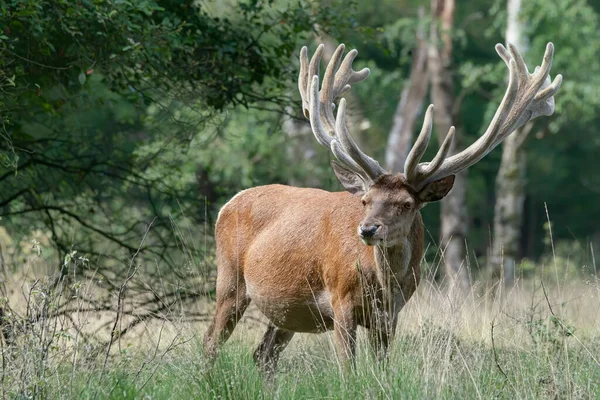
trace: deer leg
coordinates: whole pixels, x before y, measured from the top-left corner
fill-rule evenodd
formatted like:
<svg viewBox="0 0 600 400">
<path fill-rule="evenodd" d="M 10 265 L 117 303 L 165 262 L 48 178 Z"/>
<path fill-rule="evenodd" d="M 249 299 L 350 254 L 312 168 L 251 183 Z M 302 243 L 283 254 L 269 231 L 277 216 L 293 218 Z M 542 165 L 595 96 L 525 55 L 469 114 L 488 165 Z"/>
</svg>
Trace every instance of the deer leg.
<svg viewBox="0 0 600 400">
<path fill-rule="evenodd" d="M 371 317 L 371 322 L 368 336 L 371 347 L 374 352 L 377 359 L 381 362 L 386 362 L 389 355 L 389 346 L 393 339 L 397 323 L 398 314 L 404 304 L 403 300 L 399 299 L 396 301 L 388 301 L 383 304 L 379 303 L 373 309 Z"/>
<path fill-rule="evenodd" d="M 280 355 L 294 335 L 294 332 L 281 329 L 271 324 L 270 323 L 263 337 L 261 342 L 254 353 L 254 358 L 255 362 L 268 376 L 272 376 L 276 369 L 278 361 Z"/>
<path fill-rule="evenodd" d="M 349 300 L 344 301 L 333 301 L 334 319 L 334 335 L 337 353 L 340 364 L 346 367 L 350 364 L 354 365 L 355 357 L 357 324 L 352 304 Z"/>
<path fill-rule="evenodd" d="M 393 339 L 395 331 L 395 317 L 392 321 L 382 321 L 376 324 L 369 329 L 369 341 L 372 349 L 378 361 L 383 362 L 387 361 L 389 354 L 389 346 Z"/>
<path fill-rule="evenodd" d="M 374 308 L 371 318 L 371 327 L 369 330 L 369 339 L 371 347 L 379 361 L 386 362 L 389 355 L 389 346 L 394 337 L 398 319 L 398 315 L 415 291 L 417 286 L 417 282 L 410 274 L 406 281 L 408 282 L 393 300 L 389 300 L 383 304 L 380 304 Z"/>
<path fill-rule="evenodd" d="M 205 356 L 211 361 L 216 357 L 219 347 L 228 340 L 236 325 L 243 315 L 250 302 L 250 298 L 246 294 L 245 282 L 241 281 L 235 288 L 227 287 L 227 290 L 219 290 L 222 286 L 217 283 L 217 303 L 215 315 L 213 320 L 204 336 L 204 348 Z"/>
</svg>

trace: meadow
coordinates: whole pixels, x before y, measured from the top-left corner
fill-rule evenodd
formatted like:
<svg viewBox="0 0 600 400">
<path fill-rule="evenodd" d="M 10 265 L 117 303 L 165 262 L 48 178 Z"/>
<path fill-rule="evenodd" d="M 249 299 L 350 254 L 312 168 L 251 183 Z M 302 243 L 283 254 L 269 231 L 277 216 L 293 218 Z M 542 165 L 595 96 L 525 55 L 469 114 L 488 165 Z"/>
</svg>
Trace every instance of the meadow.
<svg viewBox="0 0 600 400">
<path fill-rule="evenodd" d="M 274 379 L 265 379 L 253 363 L 252 354 L 265 328 L 265 319 L 252 305 L 214 364 L 210 366 L 203 357 L 201 342 L 207 322 L 186 322 L 184 311 L 175 306 L 161 318 L 145 321 L 125 335 L 119 335 L 120 322 L 107 314 L 87 309 L 82 303 L 68 315 L 52 318 L 52 310 L 66 291 L 45 291 L 44 279 L 22 282 L 21 292 L 30 294 L 27 302 L 22 302 L 22 325 L 4 325 L 4 335 L 12 333 L 10 345 L 2 344 L 1 398 L 170 399 L 182 398 L 217 399 L 314 399 L 379 398 L 383 399 L 460 398 L 600 399 L 600 288 L 598 279 L 568 279 L 554 266 L 542 266 L 534 277 L 518 280 L 514 289 L 506 290 L 501 286 L 477 282 L 468 295 L 450 292 L 429 273 L 416 294 L 401 313 L 396 337 L 387 363 L 381 365 L 373 357 L 363 331 L 359 331 L 358 355 L 354 369 L 343 370 L 336 358 L 331 334 L 297 334 L 283 354 Z M 209 317 L 214 307 L 210 298 L 198 305 Z M 103 345 L 111 336 L 119 338 Z M 97 342 L 90 340 L 94 332 Z M 99 329 L 108 324 L 111 329 Z"/>
<path fill-rule="evenodd" d="M 600 0 L 465 1 L 445 0 L 298 0 L 136 0 L 3 0 L 0 9 L 0 399 L 491 399 L 600 399 L 600 276 L 595 259 L 600 243 L 600 171 L 598 167 L 600 112 Z M 436 105 L 433 134 L 440 139 L 454 127 L 454 153 L 474 143 L 499 146 L 462 173 L 443 203 L 432 203 L 423 212 L 425 235 L 421 285 L 400 315 L 396 334 L 386 363 L 375 361 L 363 330 L 359 329 L 356 364 L 348 370 L 336 358 L 332 334 L 297 334 L 283 353 L 276 375 L 268 379 L 255 367 L 252 355 L 266 327 L 266 319 L 252 304 L 213 365 L 203 356 L 202 339 L 214 311 L 216 269 L 214 227 L 221 207 L 243 189 L 276 183 L 341 191 L 329 162 L 340 155 L 319 147 L 306 115 L 310 115 L 298 93 L 299 56 L 304 45 L 313 55 L 321 42 L 327 46 L 321 71 L 339 43 L 360 52 L 354 70 L 370 69 L 371 76 L 342 95 L 347 98 L 350 136 L 387 171 L 409 172 L 405 163 L 431 102 Z M 511 42 L 524 57 L 525 64 L 500 50 L 509 65 L 519 65 L 518 81 L 528 79 L 555 48 L 549 82 L 561 73 L 565 82 L 553 98 L 545 86 L 509 85 L 521 92 L 511 109 L 527 119 L 506 117 L 497 127 L 504 133 L 536 115 L 500 145 L 503 134 L 491 140 L 479 140 L 493 122 L 509 81 L 506 67 L 495 44 Z M 436 160 L 437 140 L 433 140 L 422 160 Z M 458 278 L 469 290 L 455 290 L 445 280 Z"/>
</svg>

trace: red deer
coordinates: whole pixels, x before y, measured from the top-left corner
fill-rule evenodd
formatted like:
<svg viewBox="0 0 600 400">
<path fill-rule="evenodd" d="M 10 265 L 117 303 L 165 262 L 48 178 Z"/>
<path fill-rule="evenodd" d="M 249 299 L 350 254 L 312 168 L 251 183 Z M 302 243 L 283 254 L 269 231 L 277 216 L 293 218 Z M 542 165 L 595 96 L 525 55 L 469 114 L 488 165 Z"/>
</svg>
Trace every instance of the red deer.
<svg viewBox="0 0 600 400">
<path fill-rule="evenodd" d="M 424 234 L 420 209 L 428 203 L 442 199 L 452 188 L 455 174 L 476 163 L 515 130 L 540 115 L 550 116 L 554 111 L 554 96 L 563 80 L 559 74 L 551 84 L 549 76 L 553 55 L 553 45 L 548 43 L 541 67 L 530 73 L 516 47 L 497 45 L 496 50 L 509 68 L 508 88 L 489 126 L 483 135 L 462 152 L 447 157 L 452 145 L 454 128 L 450 130 L 431 162 L 420 162 L 431 137 L 433 106 L 429 107 L 425 115 L 423 127 L 405 162 L 404 171 L 395 175 L 384 170 L 379 163 L 361 151 L 351 137 L 345 122 L 346 102 L 341 98 L 334 117 L 334 100 L 353 85 L 369 76 L 369 70 L 354 71 L 351 65 L 358 52 L 351 50 L 342 61 L 344 45 L 338 47 L 327 66 L 319 92 L 319 67 L 324 45 L 319 46 L 309 63 L 306 46 L 301 50 L 299 83 L 304 115 L 309 120 L 316 140 L 331 151 L 337 160 L 331 162 L 334 172 L 346 191 L 333 193 L 317 189 L 272 185 L 251 188 L 236 194 L 220 211 L 216 224 L 217 277 L 216 288 L 216 314 L 204 337 L 205 354 L 212 359 L 220 346 L 228 339 L 250 302 L 254 302 L 269 321 L 266 333 L 254 354 L 255 362 L 270 372 L 274 371 L 279 355 L 296 332 L 321 332 L 333 329 L 337 353 L 342 364 L 354 359 L 357 326 L 368 328 L 370 341 L 376 353 L 385 357 L 388 345 L 393 337 L 399 312 L 414 293 L 419 283 Z"/>
</svg>

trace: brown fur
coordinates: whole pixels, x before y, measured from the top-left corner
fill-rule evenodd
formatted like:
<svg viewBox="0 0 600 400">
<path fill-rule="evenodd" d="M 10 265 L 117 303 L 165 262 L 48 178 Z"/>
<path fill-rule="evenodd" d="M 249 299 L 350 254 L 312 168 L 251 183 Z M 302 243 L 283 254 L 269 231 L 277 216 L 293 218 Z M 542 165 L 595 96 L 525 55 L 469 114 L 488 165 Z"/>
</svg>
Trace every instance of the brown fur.
<svg viewBox="0 0 600 400">
<path fill-rule="evenodd" d="M 384 354 L 395 328 L 398 312 L 415 291 L 420 279 L 420 263 L 423 251 L 423 225 L 419 209 L 422 205 L 416 193 L 406 186 L 402 175 L 381 177 L 363 198 L 344 192 L 331 193 L 322 190 L 275 185 L 257 187 L 240 192 L 221 209 L 216 225 L 217 258 L 218 272 L 216 292 L 217 308 L 214 320 L 205 335 L 205 352 L 214 357 L 219 345 L 226 341 L 250 301 L 254 302 L 270 321 L 270 326 L 254 356 L 258 363 L 273 370 L 279 354 L 296 332 L 320 332 L 334 328 L 339 357 L 344 361 L 354 355 L 356 325 L 369 327 L 374 348 Z M 357 234 L 357 227 L 369 219 L 375 219 L 390 227 L 397 225 L 398 231 L 390 233 L 396 243 L 390 247 L 364 245 Z M 402 207 L 407 203 L 413 204 L 411 210 Z"/>
</svg>

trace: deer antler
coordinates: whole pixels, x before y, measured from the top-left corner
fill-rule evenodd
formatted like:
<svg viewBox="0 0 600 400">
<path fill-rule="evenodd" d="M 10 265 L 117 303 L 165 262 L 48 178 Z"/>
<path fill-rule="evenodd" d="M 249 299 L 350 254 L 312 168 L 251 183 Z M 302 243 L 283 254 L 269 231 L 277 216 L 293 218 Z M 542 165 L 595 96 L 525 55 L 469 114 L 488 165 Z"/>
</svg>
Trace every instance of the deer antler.
<svg viewBox="0 0 600 400">
<path fill-rule="evenodd" d="M 341 98 L 336 116 L 334 117 L 334 100 L 344 92 L 350 89 L 350 85 L 361 81 L 367 78 L 370 72 L 368 67 L 356 72 L 352 68 L 352 63 L 357 55 L 357 50 L 350 51 L 342 61 L 342 55 L 345 48 L 344 44 L 340 44 L 335 51 L 328 64 L 324 75 L 321 89 L 319 93 L 319 66 L 324 46 L 320 44 L 309 63 L 307 47 L 302 48 L 300 54 L 300 71 L 298 83 L 303 105 L 304 116 L 309 119 L 313 133 L 320 144 L 331 150 L 335 157 L 345 166 L 359 175 L 366 183 L 375 181 L 379 176 L 387 173 L 377 161 L 367 155 L 359 148 L 351 137 L 345 122 L 346 114 L 346 100 Z"/>
<path fill-rule="evenodd" d="M 562 75 L 557 75 L 552 83 L 549 76 L 553 55 L 553 43 L 548 43 L 541 67 L 537 67 L 531 75 L 522 57 L 516 48 L 509 44 L 508 50 L 501 44 L 496 44 L 496 51 L 509 67 L 509 83 L 504 97 L 489 126 L 483 135 L 466 149 L 456 155 L 446 158 L 454 136 L 454 127 L 451 128 L 437 154 L 431 162 L 419 163 L 430 141 L 434 105 L 430 105 L 426 113 L 422 130 L 406 160 L 404 170 L 407 180 L 416 190 L 420 190 L 428 183 L 459 172 L 476 163 L 514 131 L 536 117 L 543 115 L 548 116 L 552 115 L 554 111 L 554 95 L 560 87 L 562 80 Z"/>
</svg>

